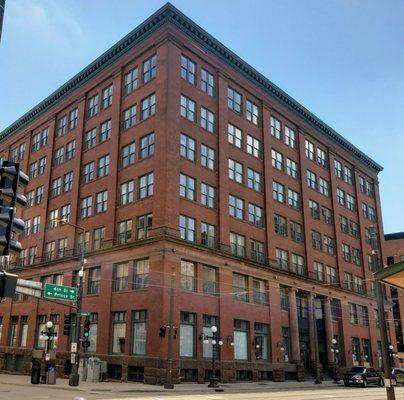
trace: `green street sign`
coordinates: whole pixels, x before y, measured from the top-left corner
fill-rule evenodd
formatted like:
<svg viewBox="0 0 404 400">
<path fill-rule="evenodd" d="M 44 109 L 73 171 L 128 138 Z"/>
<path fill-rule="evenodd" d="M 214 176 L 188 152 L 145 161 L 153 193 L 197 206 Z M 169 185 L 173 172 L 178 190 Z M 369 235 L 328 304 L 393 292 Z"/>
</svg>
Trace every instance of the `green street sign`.
<svg viewBox="0 0 404 400">
<path fill-rule="evenodd" d="M 81 316 L 87 317 L 90 317 L 91 313 L 89 312 L 83 312 L 82 311 Z"/>
<path fill-rule="evenodd" d="M 72 301 L 76 301 L 77 299 L 77 288 L 68 286 L 58 285 L 47 283 L 45 283 L 44 292 L 44 297 L 47 298 L 63 300 Z"/>
</svg>

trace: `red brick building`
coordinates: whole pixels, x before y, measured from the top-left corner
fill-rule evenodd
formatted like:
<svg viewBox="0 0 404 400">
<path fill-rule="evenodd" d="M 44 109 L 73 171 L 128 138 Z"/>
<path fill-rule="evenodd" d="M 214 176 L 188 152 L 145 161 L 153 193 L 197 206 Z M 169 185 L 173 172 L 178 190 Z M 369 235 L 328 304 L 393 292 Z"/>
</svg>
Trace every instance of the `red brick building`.
<svg viewBox="0 0 404 400">
<path fill-rule="evenodd" d="M 55 92 L 1 133 L 1 157 L 17 160 L 32 178 L 26 191 L 30 206 L 21 213 L 26 222 L 25 251 L 14 265 L 16 273 L 25 278 L 74 285 L 77 279 L 80 246 L 85 246 L 86 256 L 83 310 L 91 312 L 91 347 L 84 356 L 95 355 L 108 362 L 109 377 L 160 383 L 164 379 L 168 338 L 159 338 L 159 327 L 168 324 L 171 277 L 174 281 L 174 325 L 178 332 L 174 341 L 174 379 L 202 381 L 210 374 L 211 346 L 200 340 L 213 324 L 218 325 L 222 344 L 218 365 L 222 381 L 297 378 L 313 368 L 316 339 L 319 345 L 319 357 L 325 369 L 335 361 L 330 342 L 335 337 L 339 348 L 338 362 L 342 368 L 365 362 L 379 367 L 380 341 L 373 288 L 369 226 L 375 225 L 382 236 L 378 175 L 380 166 L 175 8 L 167 4 Z M 27 371 L 33 350 L 44 347 L 38 335 L 48 318 L 57 324 L 56 363 L 61 374 L 69 369 L 69 338 L 60 334 L 64 314 L 74 309 L 47 301 L 20 297 L 2 302 L 1 369 Z M 83 229 L 57 223 L 61 217 Z M 394 325 L 389 317 L 391 341 L 395 342 Z M 313 312 L 316 316 L 317 339 L 315 335 Z"/>
</svg>

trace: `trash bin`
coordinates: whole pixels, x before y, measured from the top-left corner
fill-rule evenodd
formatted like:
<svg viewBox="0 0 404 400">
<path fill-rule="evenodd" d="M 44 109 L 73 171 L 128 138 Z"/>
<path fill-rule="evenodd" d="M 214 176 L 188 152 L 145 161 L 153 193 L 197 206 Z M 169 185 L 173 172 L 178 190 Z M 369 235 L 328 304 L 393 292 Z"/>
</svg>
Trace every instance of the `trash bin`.
<svg viewBox="0 0 404 400">
<path fill-rule="evenodd" d="M 49 367 L 47 372 L 46 375 L 46 383 L 50 385 L 55 385 L 56 383 L 56 372 L 55 368 L 51 366 L 52 367 Z"/>
<path fill-rule="evenodd" d="M 31 384 L 39 384 L 40 382 L 41 370 L 41 366 L 40 362 L 34 362 L 32 363 L 31 378 Z"/>
</svg>

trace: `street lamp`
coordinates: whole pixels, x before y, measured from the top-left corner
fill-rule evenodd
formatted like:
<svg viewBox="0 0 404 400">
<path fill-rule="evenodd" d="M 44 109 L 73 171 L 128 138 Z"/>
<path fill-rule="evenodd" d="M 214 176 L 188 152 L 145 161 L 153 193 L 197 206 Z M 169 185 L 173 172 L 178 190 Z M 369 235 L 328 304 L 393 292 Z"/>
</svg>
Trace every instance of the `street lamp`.
<svg viewBox="0 0 404 400">
<path fill-rule="evenodd" d="M 391 361 L 391 365 L 393 368 L 395 364 L 394 362 L 394 358 L 396 354 L 395 355 L 394 348 L 394 347 L 391 343 L 389 346 L 389 353 Z"/>
<path fill-rule="evenodd" d="M 219 387 L 219 381 L 216 375 L 215 362 L 216 358 L 218 354 L 218 345 L 219 347 L 223 345 L 223 341 L 221 339 L 218 335 L 218 329 L 214 324 L 210 329 L 211 333 L 213 334 L 209 335 L 202 334 L 203 343 L 205 344 L 209 344 L 209 340 L 211 342 L 212 346 L 212 374 L 210 380 L 209 387 L 215 388 Z"/>
<path fill-rule="evenodd" d="M 49 353 L 51 346 L 51 344 L 54 339 L 57 335 L 57 333 L 53 331 L 53 322 L 51 321 L 47 321 L 45 327 L 46 325 L 46 331 L 41 331 L 40 337 L 39 338 L 40 340 L 45 342 L 45 383 L 46 381 L 46 375 L 49 369 L 50 354 Z"/>
<path fill-rule="evenodd" d="M 335 338 L 334 337 L 331 341 L 331 352 L 333 353 L 334 357 L 333 363 L 334 375 L 334 383 L 339 384 L 340 382 L 340 378 L 338 372 L 338 363 L 339 347 Z"/>
<path fill-rule="evenodd" d="M 82 227 L 77 225 L 70 222 L 67 219 L 63 218 L 58 220 L 62 225 L 68 225 L 73 227 L 81 231 L 82 233 L 83 242 L 80 247 L 80 269 L 78 273 L 77 290 L 77 311 L 75 319 L 75 327 L 74 334 L 72 338 L 72 343 L 75 343 L 76 349 L 72 346 L 71 350 L 76 350 L 71 352 L 71 356 L 72 370 L 69 376 L 69 386 L 79 386 L 79 376 L 78 372 L 79 362 L 79 350 L 80 346 L 78 345 L 81 322 L 81 317 L 82 307 L 84 267 L 87 261 L 85 258 L 85 248 L 84 243 L 86 230 Z"/>
</svg>

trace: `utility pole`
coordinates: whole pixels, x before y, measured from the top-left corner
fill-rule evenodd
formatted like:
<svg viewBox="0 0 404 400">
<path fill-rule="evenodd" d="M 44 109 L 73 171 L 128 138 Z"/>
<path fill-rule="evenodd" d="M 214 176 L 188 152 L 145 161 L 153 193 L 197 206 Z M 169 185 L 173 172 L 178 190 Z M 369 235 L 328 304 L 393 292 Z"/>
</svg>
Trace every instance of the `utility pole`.
<svg viewBox="0 0 404 400">
<path fill-rule="evenodd" d="M 172 367 L 173 359 L 172 361 L 173 345 L 173 341 L 174 329 L 173 325 L 174 303 L 174 286 L 175 272 L 172 270 L 170 281 L 170 299 L 169 310 L 168 343 L 167 366 L 166 372 L 166 376 L 164 386 L 165 389 L 174 389 L 174 385 L 172 379 Z"/>
<path fill-rule="evenodd" d="M 381 283 L 377 280 L 375 280 L 375 294 L 376 296 L 380 321 L 381 346 L 384 371 L 384 376 L 388 382 L 386 388 L 387 400 L 395 400 L 395 395 L 394 386 L 391 385 L 392 371 L 391 361 L 389 351 L 389 346 L 390 344 L 388 339 L 384 305 L 385 301 L 383 289 Z M 378 252 L 379 247 L 378 243 L 377 234 L 374 226 L 370 226 L 370 230 L 372 253 L 372 259 L 375 272 L 382 270 L 384 264 L 380 262 L 380 258 Z"/>
</svg>

